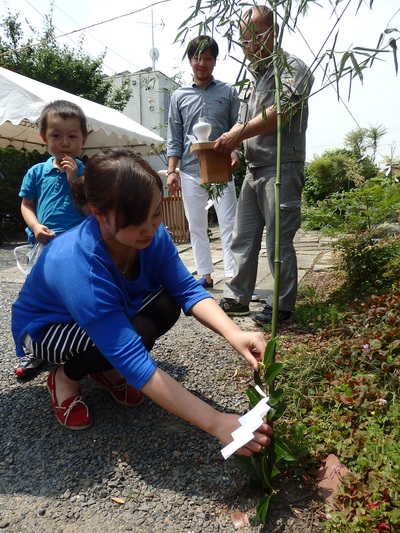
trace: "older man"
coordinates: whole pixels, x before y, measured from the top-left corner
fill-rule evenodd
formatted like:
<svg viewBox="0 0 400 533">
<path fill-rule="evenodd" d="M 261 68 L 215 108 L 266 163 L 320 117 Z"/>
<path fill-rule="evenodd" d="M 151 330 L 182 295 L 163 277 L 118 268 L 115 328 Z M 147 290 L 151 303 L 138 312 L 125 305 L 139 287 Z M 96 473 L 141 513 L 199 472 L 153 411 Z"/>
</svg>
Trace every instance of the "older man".
<svg viewBox="0 0 400 533">
<path fill-rule="evenodd" d="M 274 74 L 274 62 L 278 62 L 280 82 L 280 97 L 283 113 L 281 165 L 281 200 L 280 207 L 281 229 L 280 246 L 281 266 L 278 322 L 289 320 L 295 305 L 297 293 L 297 260 L 293 242 L 294 237 L 301 224 L 301 196 L 304 183 L 305 141 L 308 116 L 307 100 L 313 83 L 313 78 L 307 66 L 299 59 L 278 48 L 274 51 L 274 35 L 278 36 L 279 28 L 274 22 L 272 11 L 264 6 L 254 6 L 243 16 L 240 26 L 240 38 L 244 53 L 249 63 L 250 80 L 244 92 L 239 121 L 216 141 L 215 149 L 219 152 L 226 153 L 243 144 L 248 167 L 238 203 L 231 249 L 235 260 L 235 275 L 226 284 L 220 306 L 230 316 L 250 315 L 249 306 L 256 281 L 259 254 L 264 228 L 266 228 L 266 246 L 270 270 L 274 274 L 275 246 L 275 190 L 277 167 L 277 119 L 276 82 Z M 272 320 L 273 295 L 269 295 L 263 310 L 253 317 L 257 324 L 264 325 Z"/>
</svg>

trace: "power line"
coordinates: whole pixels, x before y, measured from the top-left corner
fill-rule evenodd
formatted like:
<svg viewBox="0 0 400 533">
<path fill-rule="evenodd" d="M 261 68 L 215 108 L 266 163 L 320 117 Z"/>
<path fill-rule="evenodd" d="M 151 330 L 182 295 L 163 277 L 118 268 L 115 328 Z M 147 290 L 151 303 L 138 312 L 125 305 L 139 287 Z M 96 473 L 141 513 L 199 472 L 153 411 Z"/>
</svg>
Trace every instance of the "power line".
<svg viewBox="0 0 400 533">
<path fill-rule="evenodd" d="M 156 5 L 170 2 L 172 0 L 160 0 L 158 1 L 153 3 L 148 6 L 141 8 L 126 14 L 121 15 L 96 23 L 90 25 L 82 28 L 78 30 L 74 30 L 58 36 L 57 38 L 59 38 L 67 36 L 77 32 L 86 30 L 106 23 L 112 22 L 121 18 L 123 18 L 140 12 L 153 7 Z"/>
</svg>

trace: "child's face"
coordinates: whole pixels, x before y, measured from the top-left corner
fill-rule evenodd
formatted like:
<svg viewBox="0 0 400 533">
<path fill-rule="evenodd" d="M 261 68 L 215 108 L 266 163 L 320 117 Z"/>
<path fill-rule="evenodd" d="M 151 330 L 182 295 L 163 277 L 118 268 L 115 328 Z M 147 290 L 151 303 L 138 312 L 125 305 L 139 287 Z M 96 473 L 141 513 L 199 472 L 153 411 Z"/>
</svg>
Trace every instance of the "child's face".
<svg viewBox="0 0 400 533">
<path fill-rule="evenodd" d="M 49 114 L 47 121 L 47 127 L 45 135 L 42 135 L 43 140 L 47 145 L 49 153 L 53 155 L 60 162 L 65 156 L 69 156 L 75 159 L 79 156 L 86 140 L 81 131 L 80 122 L 78 118 L 69 118 L 65 119 L 55 114 Z"/>
</svg>

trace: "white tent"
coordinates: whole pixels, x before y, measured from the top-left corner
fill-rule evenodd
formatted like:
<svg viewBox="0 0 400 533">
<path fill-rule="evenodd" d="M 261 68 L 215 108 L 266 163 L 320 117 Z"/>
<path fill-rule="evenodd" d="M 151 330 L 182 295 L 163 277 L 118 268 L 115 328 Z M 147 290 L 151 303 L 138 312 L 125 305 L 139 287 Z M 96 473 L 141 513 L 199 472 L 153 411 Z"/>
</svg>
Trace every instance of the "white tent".
<svg viewBox="0 0 400 533">
<path fill-rule="evenodd" d="M 46 151 L 46 147 L 43 143 L 38 131 L 38 119 L 43 108 L 48 103 L 55 100 L 68 100 L 75 103 L 81 107 L 87 118 L 89 133 L 84 150 L 81 155 L 92 155 L 105 147 L 122 146 L 130 147 L 140 153 L 147 154 L 151 148 L 164 141 L 161 137 L 114 109 L 101 105 L 2 68 L 0 68 L 0 146 L 5 147 L 11 145 L 18 149 L 36 150 L 42 153 Z"/>
</svg>

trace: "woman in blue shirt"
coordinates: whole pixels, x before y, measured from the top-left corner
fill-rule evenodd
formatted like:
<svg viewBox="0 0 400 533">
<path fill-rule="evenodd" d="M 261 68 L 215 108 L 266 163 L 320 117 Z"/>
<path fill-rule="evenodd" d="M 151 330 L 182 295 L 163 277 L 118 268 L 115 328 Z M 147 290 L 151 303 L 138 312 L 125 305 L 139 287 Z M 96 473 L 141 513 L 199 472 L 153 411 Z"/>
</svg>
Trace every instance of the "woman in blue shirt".
<svg viewBox="0 0 400 533">
<path fill-rule="evenodd" d="M 184 266 L 168 233 L 162 223 L 162 183 L 157 173 L 140 157 L 125 149 L 114 148 L 93 156 L 87 163 L 84 182 L 74 187 L 75 198 L 90 207 L 92 215 L 80 225 L 52 241 L 45 249 L 26 280 L 12 309 L 12 329 L 18 357 L 28 351 L 48 362 L 60 365 L 50 372 L 47 382 L 57 420 L 68 429 L 85 429 L 93 423 L 90 413 L 79 392 L 79 382 L 87 376 L 107 390 L 117 402 L 127 406 L 135 406 L 142 402 L 144 394 L 163 407 L 214 436 L 227 445 L 231 440 L 231 433 L 239 427 L 238 415 L 221 413 L 190 393 L 156 365 L 149 353 L 156 340 L 173 326 L 182 310 L 225 338 L 255 369 L 263 355 L 266 343 L 261 332 L 243 332 L 222 310 Z M 255 433 L 254 439 L 238 451 L 247 455 L 258 451 L 269 443 L 270 427 L 264 423 Z"/>
</svg>

